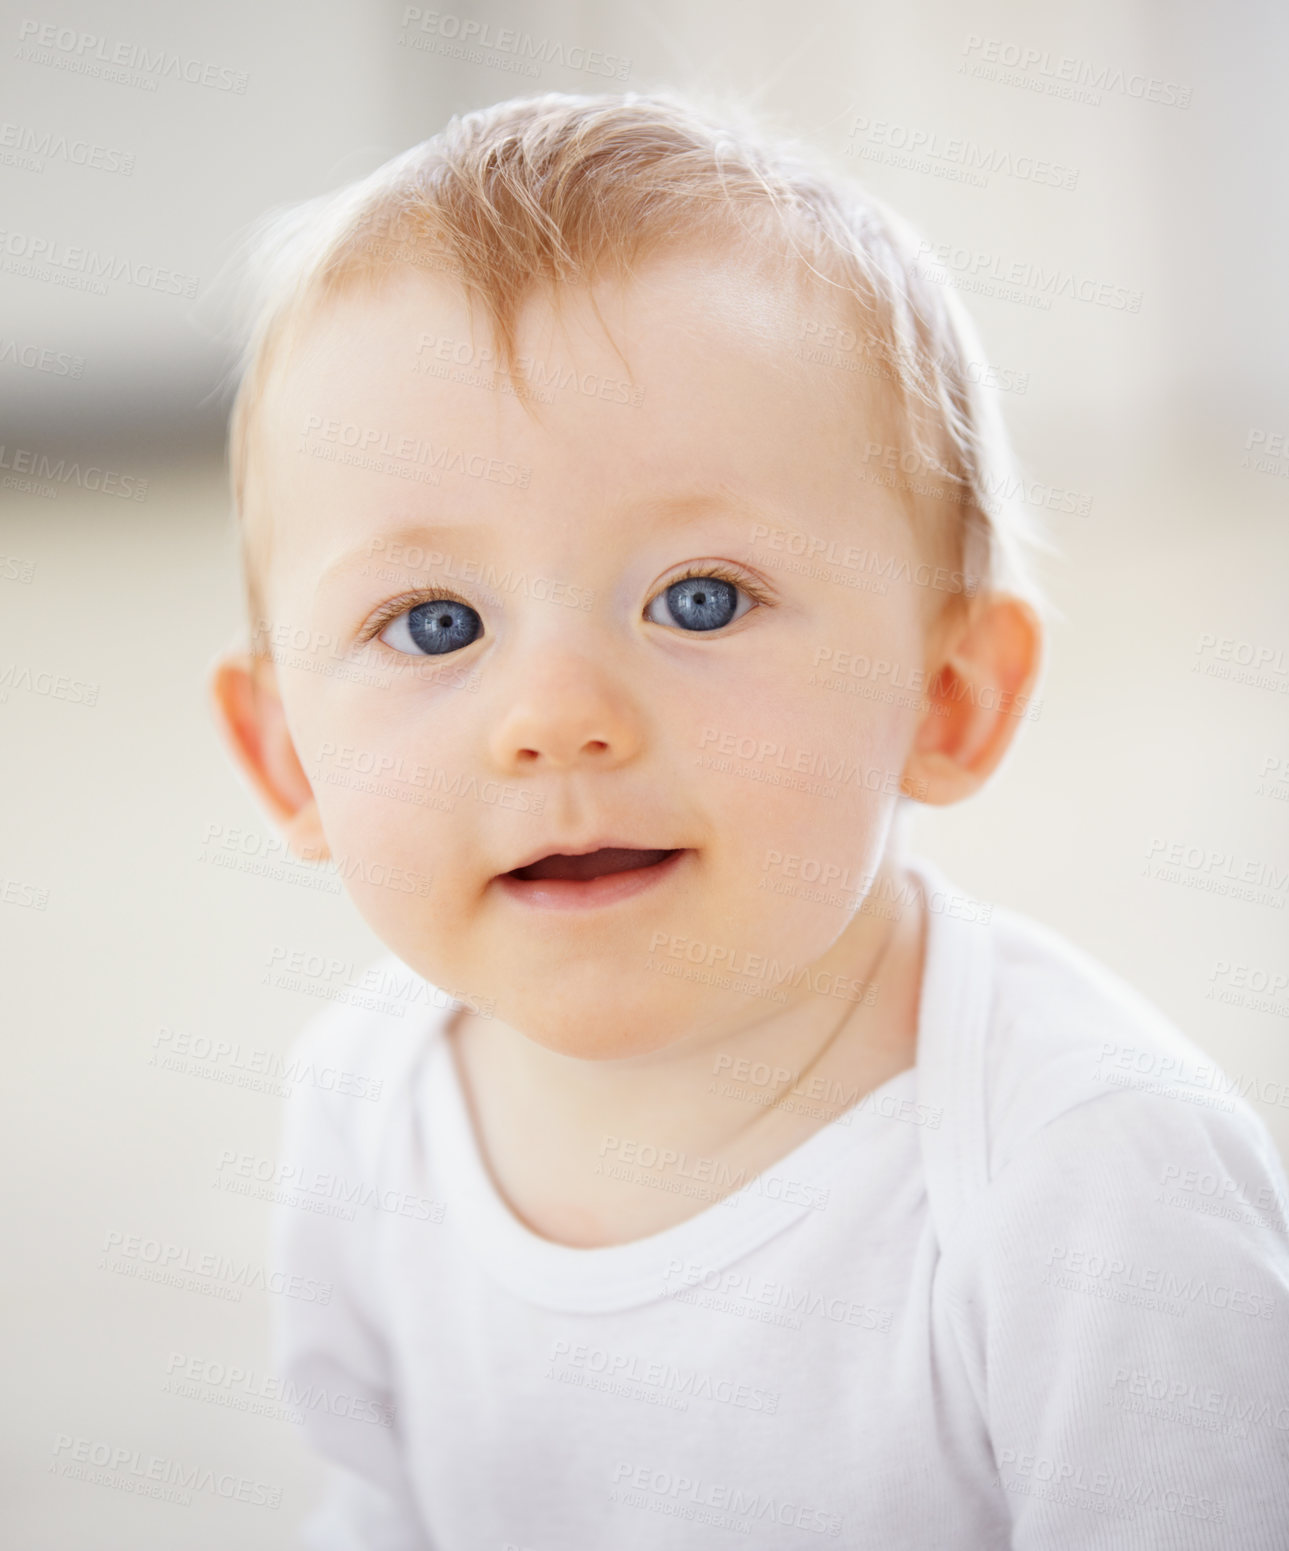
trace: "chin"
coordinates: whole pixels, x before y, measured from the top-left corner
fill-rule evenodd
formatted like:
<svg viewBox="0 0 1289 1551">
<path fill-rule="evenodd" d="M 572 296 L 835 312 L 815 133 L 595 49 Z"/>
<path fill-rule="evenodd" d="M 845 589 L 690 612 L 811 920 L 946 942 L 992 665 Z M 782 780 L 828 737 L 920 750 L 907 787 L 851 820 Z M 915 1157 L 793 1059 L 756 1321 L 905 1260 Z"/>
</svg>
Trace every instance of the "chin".
<svg viewBox="0 0 1289 1551">
<path fill-rule="evenodd" d="M 547 998 L 521 991 L 512 998 L 498 996 L 495 1014 L 511 1027 L 547 1050 L 581 1060 L 604 1061 L 647 1055 L 676 1042 L 694 1025 L 694 1008 L 665 1005 L 669 998 L 624 995 L 620 980 L 596 994 L 573 995 L 566 992 Z"/>
</svg>

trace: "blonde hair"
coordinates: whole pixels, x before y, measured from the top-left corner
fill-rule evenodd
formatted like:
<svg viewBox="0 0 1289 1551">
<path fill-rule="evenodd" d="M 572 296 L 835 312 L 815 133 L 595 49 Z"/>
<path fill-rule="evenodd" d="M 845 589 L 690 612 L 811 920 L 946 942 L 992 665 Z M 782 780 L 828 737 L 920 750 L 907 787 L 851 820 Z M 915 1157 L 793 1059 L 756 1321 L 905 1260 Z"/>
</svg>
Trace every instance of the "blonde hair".
<svg viewBox="0 0 1289 1551">
<path fill-rule="evenodd" d="M 516 319 L 523 301 L 537 288 L 586 284 L 604 275 L 629 276 L 635 263 L 666 247 L 717 240 L 757 249 L 832 291 L 856 324 L 864 355 L 848 364 L 886 385 L 903 467 L 943 482 L 893 481 L 924 526 L 950 528 L 966 595 L 1007 590 L 1043 605 L 1028 557 L 1046 542 L 1014 498 L 1018 483 L 993 393 L 981 384 L 983 358 L 973 328 L 944 277 L 923 261 L 927 248 L 895 213 L 793 142 L 767 135 L 738 107 L 706 108 L 668 93 L 581 95 L 550 93 L 508 101 L 454 118 L 442 130 L 345 188 L 271 215 L 253 232 L 245 273 L 250 313 L 230 422 L 230 462 L 251 618 L 261 618 L 258 576 L 247 516 L 255 416 L 271 373 L 317 309 L 350 285 L 375 282 L 399 266 L 425 267 L 454 278 L 489 317 L 501 367 L 514 377 Z"/>
</svg>

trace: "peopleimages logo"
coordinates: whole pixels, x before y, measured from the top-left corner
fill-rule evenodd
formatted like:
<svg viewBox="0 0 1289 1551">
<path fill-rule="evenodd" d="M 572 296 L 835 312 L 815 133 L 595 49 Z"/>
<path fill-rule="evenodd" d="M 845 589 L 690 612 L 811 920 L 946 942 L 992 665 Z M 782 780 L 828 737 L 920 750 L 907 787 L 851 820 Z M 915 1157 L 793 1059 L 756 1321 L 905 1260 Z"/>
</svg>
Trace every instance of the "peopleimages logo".
<svg viewBox="0 0 1289 1551">
<path fill-rule="evenodd" d="M 97 1269 L 233 1302 L 240 1302 L 244 1289 L 328 1305 L 334 1290 L 331 1283 L 255 1263 L 236 1260 L 216 1251 L 197 1252 L 189 1245 L 180 1245 L 141 1235 L 112 1230 L 107 1233 Z"/>
<path fill-rule="evenodd" d="M 211 1468 L 196 1464 L 190 1465 L 173 1458 L 60 1432 L 56 1435 L 51 1470 L 58 1475 L 76 1477 L 139 1495 L 161 1497 L 187 1507 L 191 1502 L 190 1492 L 201 1491 L 252 1505 L 275 1509 L 280 1506 L 282 1487 L 227 1473 L 218 1474 Z"/>
<path fill-rule="evenodd" d="M 58 675 L 46 670 L 33 670 L 30 666 L 11 663 L 0 669 L 0 705 L 7 702 L 10 690 L 24 690 L 30 693 L 91 707 L 96 706 L 100 687 L 98 683 L 75 680 L 66 675 Z"/>
<path fill-rule="evenodd" d="M 931 281 L 946 281 L 967 290 L 987 290 L 991 284 L 1014 288 L 1014 299 L 1029 298 L 1029 304 L 1046 310 L 1058 296 L 1137 314 L 1141 308 L 1142 290 L 1077 275 L 1070 271 L 1022 260 L 1008 260 L 1004 255 L 985 250 L 974 250 L 949 243 L 937 244 L 922 239 L 914 256 L 920 276 Z"/>
<path fill-rule="evenodd" d="M 1060 55 L 1039 47 L 1001 39 L 987 39 L 973 33 L 965 39 L 959 73 L 1037 91 L 1094 106 L 1100 105 L 1102 93 L 1117 94 L 1133 99 L 1181 109 L 1189 108 L 1193 88 L 1188 84 L 1175 83 L 1142 72 L 1094 62 L 1076 56 Z"/>
<path fill-rule="evenodd" d="M 427 438 L 413 434 L 397 434 L 385 427 L 366 426 L 312 414 L 307 417 L 301 436 L 306 449 L 319 456 L 327 446 L 350 451 L 362 456 L 377 455 L 424 467 L 429 474 L 454 473 L 527 489 L 532 471 L 530 467 L 494 456 L 433 443 Z M 354 461 L 335 457 L 331 461 Z M 311 437 L 318 447 L 308 445 Z"/>
<path fill-rule="evenodd" d="M 23 19 L 19 24 L 19 59 L 32 63 L 51 65 L 76 73 L 97 76 L 156 90 L 158 78 L 172 78 L 187 83 L 243 96 L 249 79 L 245 72 L 188 58 L 176 50 L 110 40 L 104 36 L 51 22 Z M 130 72 L 137 72 L 137 79 L 129 80 Z"/>
<path fill-rule="evenodd" d="M 89 291 L 93 294 L 106 295 L 106 283 L 124 280 L 127 284 L 193 299 L 196 295 L 199 282 L 197 277 L 80 245 L 63 243 L 53 238 L 10 230 L 0 230 L 0 253 L 5 271 Z"/>
<path fill-rule="evenodd" d="M 666 1396 L 676 1410 L 687 1410 L 689 1400 L 703 1400 L 775 1415 L 781 1395 L 726 1375 L 713 1374 L 694 1368 L 682 1367 L 633 1352 L 616 1351 L 597 1346 L 558 1340 L 552 1348 L 546 1377 L 575 1385 L 586 1376 L 601 1376 L 618 1393 L 633 1399 L 633 1385 L 653 1400 L 654 1395 Z M 586 1388 L 600 1387 L 588 1382 Z"/>
<path fill-rule="evenodd" d="M 272 1093 L 281 1098 L 289 1097 L 299 1086 L 309 1086 L 332 1094 L 374 1101 L 380 1100 L 384 1080 L 292 1054 L 290 1059 L 267 1047 L 257 1047 L 162 1026 L 154 1036 L 147 1064 L 166 1070 Z"/>
<path fill-rule="evenodd" d="M 324 1410 L 330 1415 L 387 1428 L 394 1426 L 395 1407 L 381 1396 L 352 1394 L 347 1390 L 331 1390 L 319 1384 L 299 1385 L 292 1378 L 258 1372 L 254 1369 L 173 1351 L 166 1365 L 167 1377 L 161 1391 L 189 1398 L 214 1402 L 249 1414 L 275 1415 L 294 1422 L 303 1422 L 306 1413 Z"/>
<path fill-rule="evenodd" d="M 480 50 L 504 58 L 508 67 L 518 67 L 518 74 L 537 75 L 540 65 L 552 64 L 598 76 L 627 80 L 632 61 L 600 50 L 588 49 L 549 38 L 536 38 L 510 27 L 495 28 L 488 22 L 411 5 L 403 7 L 401 46 L 437 50 L 454 55 L 459 53 L 477 63 L 491 63 Z"/>
<path fill-rule="evenodd" d="M 850 140 L 862 143 L 847 148 L 860 157 L 931 174 L 952 181 L 964 181 L 984 188 L 995 173 L 1021 180 L 1073 191 L 1077 185 L 1081 170 L 1052 161 L 980 144 L 966 137 L 858 116 L 851 125 Z"/>
<path fill-rule="evenodd" d="M 83 357 L 65 351 L 57 352 L 50 348 L 29 343 L 19 344 L 16 339 L 0 336 L 0 363 L 48 373 L 56 376 L 80 379 L 83 374 L 85 362 Z"/>
<path fill-rule="evenodd" d="M 621 1461 L 614 1467 L 610 1500 L 631 1506 L 750 1533 L 752 1521 L 779 1525 L 837 1538 L 843 1530 L 843 1516 L 824 1509 L 778 1497 L 772 1493 L 701 1479 L 644 1464 Z M 723 1515 L 713 1520 L 712 1513 Z"/>
<path fill-rule="evenodd" d="M 1156 837 L 1150 843 L 1142 876 L 1277 909 L 1284 909 L 1289 895 L 1289 869 L 1257 858 L 1243 858 L 1225 850 Z"/>
<path fill-rule="evenodd" d="M 32 483 L 69 486 L 124 499 L 145 500 L 147 493 L 149 480 L 92 464 L 81 465 L 79 461 L 58 457 L 33 449 L 26 449 L 0 444 L 0 471 L 6 485 Z M 21 476 L 16 481 L 11 476 Z"/>
<path fill-rule="evenodd" d="M 7 165 L 17 165 L 36 172 L 43 171 L 46 160 L 58 160 L 78 166 L 129 176 L 134 173 L 135 155 L 112 147 L 11 122 L 0 123 L 0 161 Z"/>
</svg>

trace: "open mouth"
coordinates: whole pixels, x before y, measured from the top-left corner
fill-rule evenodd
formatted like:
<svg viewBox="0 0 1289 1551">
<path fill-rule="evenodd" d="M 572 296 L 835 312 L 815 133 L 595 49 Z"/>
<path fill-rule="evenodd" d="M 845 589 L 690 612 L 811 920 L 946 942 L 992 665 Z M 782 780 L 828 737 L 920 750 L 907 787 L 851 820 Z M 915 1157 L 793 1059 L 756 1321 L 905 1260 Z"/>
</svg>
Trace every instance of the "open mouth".
<svg viewBox="0 0 1289 1551">
<path fill-rule="evenodd" d="M 583 854 L 554 853 L 498 876 L 495 880 L 503 895 L 521 906 L 547 911 L 587 911 L 615 905 L 660 888 L 682 868 L 692 853 L 686 848 L 658 849 L 605 847 Z"/>
<path fill-rule="evenodd" d="M 565 880 L 584 882 L 612 874 L 624 873 L 656 866 L 677 854 L 675 850 L 650 850 L 627 848 L 602 848 L 595 851 L 578 855 L 554 853 L 524 867 L 515 869 L 504 875 L 525 882 L 545 880 Z"/>
</svg>

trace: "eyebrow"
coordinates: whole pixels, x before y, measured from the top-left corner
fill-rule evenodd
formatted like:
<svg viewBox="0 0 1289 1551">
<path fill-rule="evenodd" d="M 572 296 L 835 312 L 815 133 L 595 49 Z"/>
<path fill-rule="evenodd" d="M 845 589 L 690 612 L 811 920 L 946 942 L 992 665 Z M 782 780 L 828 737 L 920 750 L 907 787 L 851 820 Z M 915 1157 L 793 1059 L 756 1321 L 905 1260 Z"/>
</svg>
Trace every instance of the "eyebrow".
<svg viewBox="0 0 1289 1551">
<path fill-rule="evenodd" d="M 317 591 L 345 572 L 363 563 L 370 564 L 381 556 L 377 546 L 401 546 L 422 551 L 453 539 L 474 541 L 491 536 L 493 529 L 486 523 L 421 522 L 373 536 L 340 556 L 325 568 L 317 583 Z M 744 514 L 762 520 L 776 516 L 751 498 L 713 489 L 651 499 L 640 503 L 624 501 L 614 510 L 634 521 L 674 527 L 689 519 L 706 514 Z"/>
<path fill-rule="evenodd" d="M 672 496 L 662 496 L 639 503 L 622 502 L 619 511 L 631 506 L 630 514 L 637 520 L 653 520 L 674 525 L 692 516 L 746 510 L 761 513 L 761 508 L 752 498 L 717 489 L 710 489 Z"/>
<path fill-rule="evenodd" d="M 488 524 L 438 523 L 419 523 L 372 536 L 361 544 L 347 551 L 327 566 L 319 578 L 317 591 L 339 576 L 361 564 L 369 564 L 381 559 L 381 548 L 399 545 L 409 549 L 425 550 L 453 538 L 475 538 L 491 533 Z"/>
</svg>

